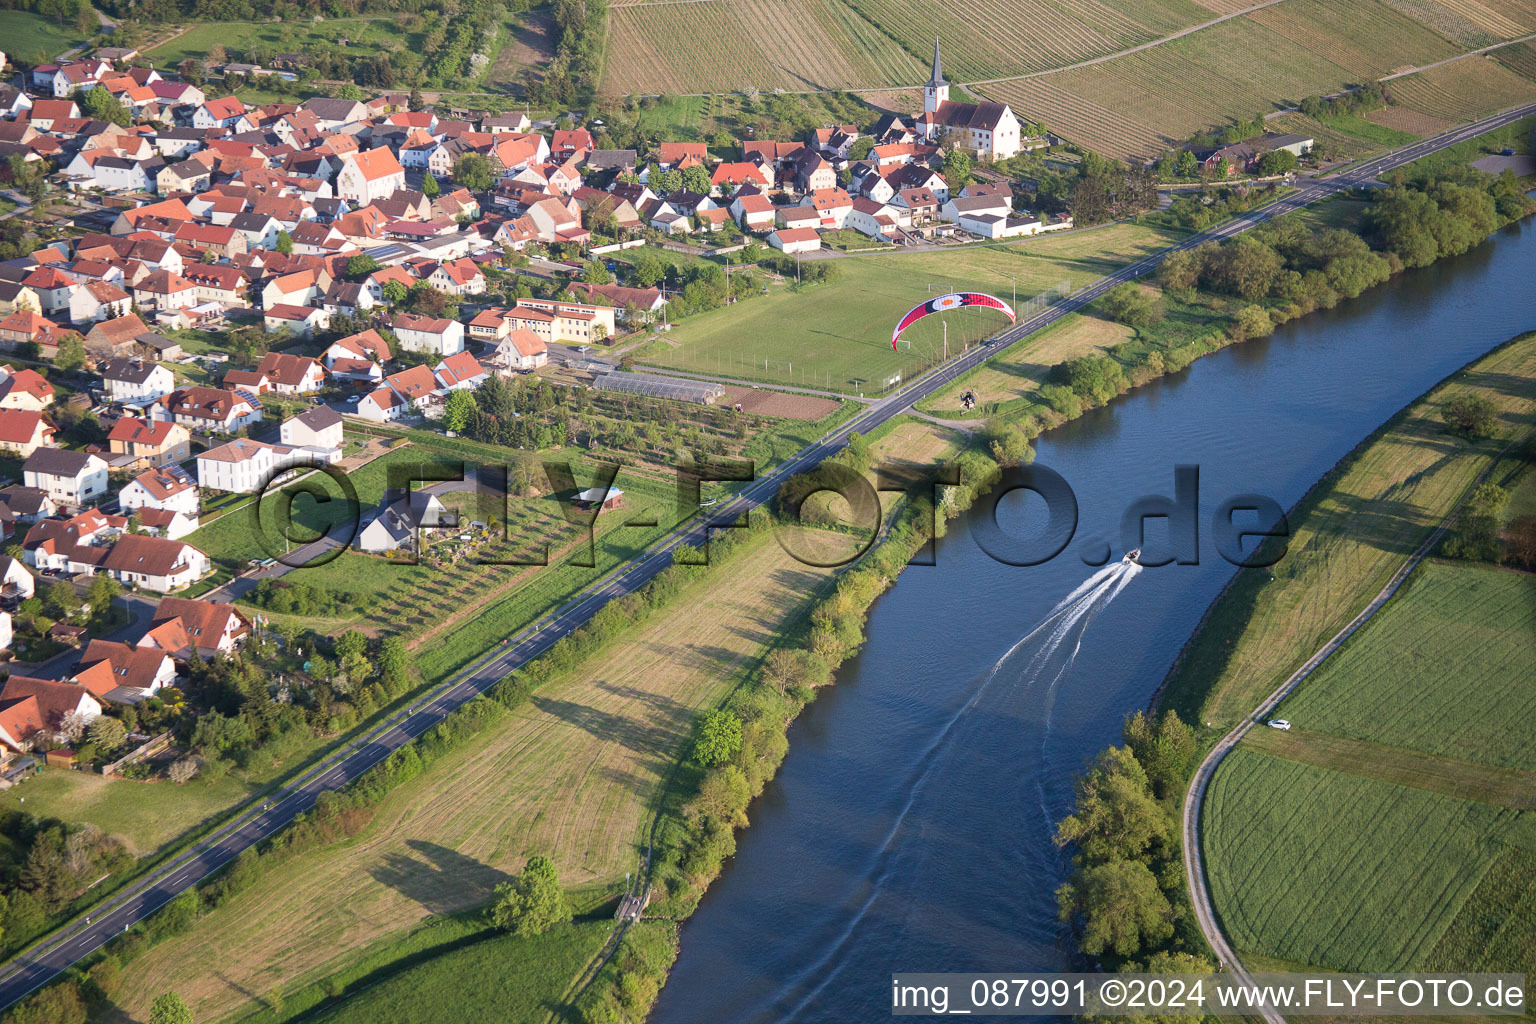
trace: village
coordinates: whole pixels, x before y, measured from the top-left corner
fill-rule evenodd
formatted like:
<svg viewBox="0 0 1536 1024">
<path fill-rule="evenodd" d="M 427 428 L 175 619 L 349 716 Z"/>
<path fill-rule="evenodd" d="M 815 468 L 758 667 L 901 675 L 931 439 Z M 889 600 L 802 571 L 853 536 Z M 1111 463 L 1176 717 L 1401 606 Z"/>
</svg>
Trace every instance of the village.
<svg viewBox="0 0 1536 1024">
<path fill-rule="evenodd" d="M 632 372 L 602 350 L 665 326 L 685 293 L 636 260 L 634 249 L 729 255 L 749 248 L 782 255 L 781 275 L 836 248 L 967 245 L 1071 229 L 1071 215 L 1036 213 L 1003 175 L 969 172 L 1060 141 L 1031 134 L 1006 103 L 952 101 L 937 43 L 921 112 L 881 117 L 872 129 L 827 124 L 800 141 L 743 137 L 729 154 L 696 142 L 659 141 L 651 151 L 596 148 L 603 124 L 423 108 L 402 94 L 249 106 L 202 79 L 158 69 L 132 49 L 102 48 L 89 57 L 22 68 L 0 92 L 0 149 L 19 205 L 53 196 L 57 214 L 0 266 L 0 447 L 15 473 L 0 493 L 0 523 L 9 542 L 0 601 L 0 643 L 22 664 L 50 664 L 50 679 L 13 672 L 0 688 L 0 770 L 8 786 L 43 759 L 69 767 L 91 721 L 154 700 L 204 660 L 229 653 L 253 630 L 252 612 L 200 596 L 218 558 L 188 542 L 211 510 L 258 491 L 284 471 L 344 465 L 352 429 L 399 423 L 442 427 L 455 393 L 568 366 L 582 371 L 558 383 L 706 406 L 724 400 L 725 389 L 706 380 Z M 382 555 L 409 546 L 420 529 L 453 520 L 431 499 L 380 508 L 355 540 L 358 550 Z M 1196 154 L 1206 173 L 1254 172 L 1267 152 L 1307 153 L 1312 139 L 1272 135 Z M 107 603 L 123 589 L 158 601 L 150 619 L 126 630 L 103 609 L 71 609 L 56 580 Z M 29 607 L 42 635 L 13 635 L 12 614 Z M 92 416 L 105 437 L 80 441 L 79 422 Z M 582 506 L 610 507 L 608 494 L 581 491 Z M 45 587 L 54 618 L 38 620 Z M 261 72 L 245 66 L 221 69 L 225 76 Z"/>
</svg>

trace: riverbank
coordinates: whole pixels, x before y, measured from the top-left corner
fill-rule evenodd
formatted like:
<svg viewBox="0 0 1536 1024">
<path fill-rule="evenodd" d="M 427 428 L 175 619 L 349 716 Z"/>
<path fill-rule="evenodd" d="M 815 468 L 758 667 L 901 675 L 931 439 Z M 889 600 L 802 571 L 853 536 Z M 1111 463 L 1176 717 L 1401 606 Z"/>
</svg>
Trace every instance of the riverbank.
<svg viewBox="0 0 1536 1024">
<path fill-rule="evenodd" d="M 1536 334 L 1528 332 L 1459 371 L 1393 418 L 1346 458 L 1292 511 L 1293 539 L 1305 559 L 1296 573 L 1244 570 L 1213 606 L 1169 677 L 1165 696 L 1215 716 L 1249 701 L 1269 683 L 1242 678 L 1272 658 L 1282 673 L 1298 658 L 1309 659 L 1257 713 L 1292 722 L 1291 732 L 1277 733 L 1240 721 L 1202 765 L 1183 815 L 1188 873 L 1202 907 L 1202 927 L 1229 959 L 1258 957 L 1261 968 L 1399 971 L 1415 969 L 1525 971 L 1533 965 L 1526 915 L 1510 914 L 1514 928 L 1487 932 L 1488 908 L 1513 906 L 1530 884 L 1536 780 L 1526 738 L 1536 722 L 1527 684 L 1536 663 L 1528 641 L 1536 582 L 1527 574 L 1466 560 L 1417 563 L 1455 513 L 1454 539 L 1469 533 L 1491 498 L 1536 469 Z M 1460 436 L 1446 412 L 1482 398 L 1494 418 L 1477 436 Z M 1314 657 L 1309 634 L 1322 604 L 1348 625 Z M 1245 667 L 1235 674 L 1215 669 L 1222 652 Z M 1374 594 L 1368 622 L 1353 616 Z M 1470 549 L 1460 539 L 1439 549 L 1459 553 Z M 1500 559 L 1498 545 L 1477 555 Z M 1336 571 L 1320 572 L 1319 555 Z"/>
</svg>

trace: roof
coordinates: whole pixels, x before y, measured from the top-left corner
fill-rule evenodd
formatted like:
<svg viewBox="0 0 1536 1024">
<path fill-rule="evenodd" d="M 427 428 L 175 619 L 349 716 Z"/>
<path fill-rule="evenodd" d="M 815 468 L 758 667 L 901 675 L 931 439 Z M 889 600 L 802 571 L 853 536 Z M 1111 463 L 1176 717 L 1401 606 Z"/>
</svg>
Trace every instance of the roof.
<svg viewBox="0 0 1536 1024">
<path fill-rule="evenodd" d="M 423 364 L 389 375 L 386 379 L 394 390 L 398 392 L 408 401 L 416 401 L 437 389 L 437 381 L 430 368 Z"/>
<path fill-rule="evenodd" d="M 787 242 L 798 242 L 819 241 L 820 236 L 818 231 L 814 228 L 808 227 L 785 227 L 778 230 L 774 233 L 782 243 Z"/>
<path fill-rule="evenodd" d="M 250 404 L 246 399 L 233 391 L 203 386 L 193 386 L 177 390 L 167 397 L 166 404 L 172 413 L 223 420 L 231 414 L 237 403 Z"/>
<path fill-rule="evenodd" d="M 42 712 L 35 698 L 31 695 L 0 698 L 0 727 L 14 742 L 23 743 L 36 733 L 45 727 Z"/>
<path fill-rule="evenodd" d="M 125 316 L 100 322 L 93 327 L 91 333 L 96 334 L 114 344 L 120 344 L 133 339 L 138 335 L 147 332 L 147 327 L 137 315 L 131 314 Z"/>
<path fill-rule="evenodd" d="M 0 690 L 0 701 L 7 701 L 19 698 L 34 698 L 39 718 L 46 728 L 56 726 L 65 715 L 77 709 L 82 699 L 91 696 L 90 692 L 83 686 L 17 675 L 12 675 Z"/>
<path fill-rule="evenodd" d="M 190 475 L 178 465 L 171 464 L 163 467 L 153 468 L 139 474 L 131 483 L 137 483 L 143 488 L 157 501 L 162 501 L 196 486 Z"/>
<path fill-rule="evenodd" d="M 109 440 L 161 446 L 165 444 L 176 430 L 184 429 L 169 421 L 161 420 L 149 420 L 124 416 L 117 421 L 109 434 Z"/>
<path fill-rule="evenodd" d="M 53 433 L 53 428 L 45 423 L 42 412 L 17 409 L 0 409 L 0 442 L 16 444 L 25 444 L 33 441 L 40 423 L 44 425 L 48 434 Z"/>
<path fill-rule="evenodd" d="M 215 649 L 218 639 L 231 630 L 232 624 L 239 628 L 248 628 L 249 622 L 241 612 L 232 605 L 187 598 L 164 597 L 153 613 L 151 635 L 158 641 L 176 634 L 161 632 L 167 624 L 178 623 L 184 632 L 180 638 L 183 645 L 191 641 L 206 649 Z M 167 647 L 174 654 L 180 647 Z"/>
<path fill-rule="evenodd" d="M 461 351 L 445 358 L 439 363 L 436 373 L 445 386 L 451 386 L 483 376 L 486 372 L 479 362 L 467 351 Z"/>
<path fill-rule="evenodd" d="M 120 536 L 102 563 L 105 569 L 116 572 L 131 572 L 157 576 L 169 576 L 183 561 L 185 551 L 195 549 L 181 541 L 126 533 Z"/>
<path fill-rule="evenodd" d="M 403 170 L 391 150 L 387 146 L 359 152 L 352 157 L 352 161 L 366 181 L 377 181 L 394 174 L 402 174 Z"/>
<path fill-rule="evenodd" d="M 272 449 L 273 445 L 249 439 L 239 438 L 222 445 L 208 450 L 197 456 L 198 461 L 219 462 L 237 464 L 247 462 Z"/>
<path fill-rule="evenodd" d="M 329 406 L 320 405 L 297 415 L 293 418 L 313 431 L 319 431 L 343 422 L 341 415 Z"/>
<path fill-rule="evenodd" d="M 298 385 L 309 379 L 319 365 L 313 358 L 286 353 L 268 352 L 257 368 L 257 372 L 267 376 L 276 383 L 292 386 Z M 267 315 L 273 315 L 270 310 Z"/>
<path fill-rule="evenodd" d="M 97 696 L 104 697 L 119 686 L 126 686 L 142 689 L 152 686 L 161 672 L 168 656 L 165 651 L 147 647 L 134 647 L 127 644 L 97 638 L 91 640 L 80 660 L 75 676 L 76 682 Z"/>
<path fill-rule="evenodd" d="M 141 384 L 146 383 L 156 370 L 161 369 L 158 363 L 144 361 L 136 358 L 111 358 L 102 365 L 102 375 L 104 380 L 121 381 L 126 383 Z"/>
<path fill-rule="evenodd" d="M 396 331 L 408 330 L 434 334 L 442 334 L 450 329 L 454 322 L 444 318 L 436 318 L 407 313 L 400 313 L 395 316 L 391 323 L 391 327 Z"/>
<path fill-rule="evenodd" d="M 51 448 L 40 448 L 27 459 L 23 467 L 24 472 L 34 472 L 47 475 L 73 478 L 86 471 L 93 460 L 105 468 L 106 463 L 97 456 L 84 452 Z"/>
<path fill-rule="evenodd" d="M 533 357 L 547 352 L 547 346 L 545 342 L 531 331 L 525 328 L 516 328 L 509 332 L 502 344 L 512 346 L 522 358 Z"/>
</svg>

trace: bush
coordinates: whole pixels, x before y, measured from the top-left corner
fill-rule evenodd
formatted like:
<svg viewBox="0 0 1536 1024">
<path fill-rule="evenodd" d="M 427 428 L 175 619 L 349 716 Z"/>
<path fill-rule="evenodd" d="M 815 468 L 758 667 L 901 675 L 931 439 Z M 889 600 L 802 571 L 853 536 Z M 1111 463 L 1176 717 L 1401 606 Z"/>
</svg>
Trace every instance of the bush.
<svg viewBox="0 0 1536 1024">
<path fill-rule="evenodd" d="M 1470 438 L 1490 436 L 1496 419 L 1497 409 L 1486 396 L 1479 394 L 1467 394 L 1455 397 L 1446 402 L 1442 408 L 1442 418 L 1452 431 Z"/>
</svg>

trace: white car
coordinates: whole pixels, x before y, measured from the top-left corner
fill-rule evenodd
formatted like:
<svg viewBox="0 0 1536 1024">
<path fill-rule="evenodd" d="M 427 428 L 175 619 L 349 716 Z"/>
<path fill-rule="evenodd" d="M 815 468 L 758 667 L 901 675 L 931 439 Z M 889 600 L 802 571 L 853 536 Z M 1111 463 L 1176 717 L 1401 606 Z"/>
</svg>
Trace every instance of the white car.
<svg viewBox="0 0 1536 1024">
<path fill-rule="evenodd" d="M 347 398 L 347 404 L 358 404 L 360 401 L 360 396 L 354 395 Z"/>
<path fill-rule="evenodd" d="M 1280 719 L 1275 719 L 1267 722 L 1268 727 L 1284 731 L 1289 731 L 1292 726 L 1288 720 Z"/>
</svg>

